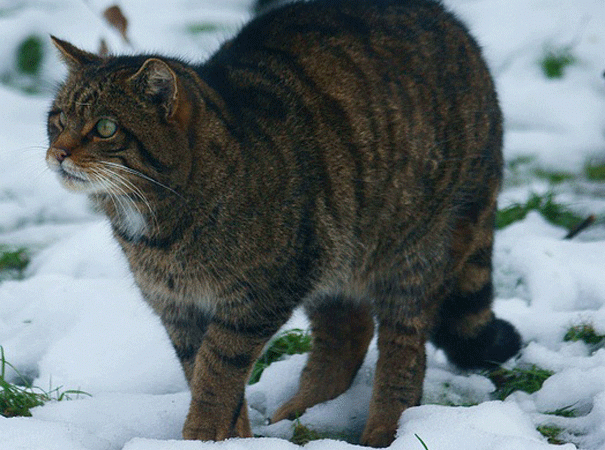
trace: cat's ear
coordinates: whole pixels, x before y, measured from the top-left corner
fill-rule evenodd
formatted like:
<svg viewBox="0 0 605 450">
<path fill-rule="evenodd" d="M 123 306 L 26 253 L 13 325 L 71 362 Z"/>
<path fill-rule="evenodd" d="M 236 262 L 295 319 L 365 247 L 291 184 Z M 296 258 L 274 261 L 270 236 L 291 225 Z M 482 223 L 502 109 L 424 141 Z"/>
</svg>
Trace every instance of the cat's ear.
<svg viewBox="0 0 605 450">
<path fill-rule="evenodd" d="M 52 42 L 59 51 L 60 51 L 62 58 L 69 68 L 71 70 L 78 70 L 87 65 L 101 62 L 102 58 L 96 55 L 80 49 L 65 41 L 59 39 L 53 36 L 50 36 Z"/>
<path fill-rule="evenodd" d="M 145 61 L 141 67 L 133 76 L 129 78 L 129 81 L 134 84 L 136 89 L 148 96 L 164 108 L 168 119 L 172 118 L 176 112 L 178 106 L 179 98 L 178 79 L 176 74 L 165 61 L 155 58 L 150 58 Z"/>
</svg>

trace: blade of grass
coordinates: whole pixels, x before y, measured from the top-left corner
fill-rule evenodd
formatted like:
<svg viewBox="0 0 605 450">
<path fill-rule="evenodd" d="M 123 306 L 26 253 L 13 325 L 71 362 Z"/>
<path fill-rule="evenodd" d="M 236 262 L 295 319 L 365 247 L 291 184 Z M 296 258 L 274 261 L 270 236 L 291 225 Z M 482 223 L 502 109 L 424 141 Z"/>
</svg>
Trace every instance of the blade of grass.
<svg viewBox="0 0 605 450">
<path fill-rule="evenodd" d="M 269 344 L 263 355 L 259 358 L 254 367 L 248 384 L 253 384 L 258 382 L 263 371 L 272 363 L 279 360 L 285 355 L 301 354 L 309 351 L 311 347 L 311 337 L 308 332 L 298 329 L 294 329 L 285 331 L 274 338 Z"/>
<path fill-rule="evenodd" d="M 11 364 L 6 360 L 4 349 L 0 345 L 0 415 L 6 417 L 31 416 L 30 409 L 41 405 L 53 400 L 58 401 L 69 400 L 71 395 L 90 395 L 85 392 L 77 390 L 69 390 L 61 391 L 61 387 L 53 389 L 48 392 L 33 386 L 27 386 L 31 383 Z M 20 379 L 24 382 L 25 386 L 21 386 L 7 381 L 7 368 L 11 368 Z"/>
<path fill-rule="evenodd" d="M 511 370 L 503 368 L 500 368 L 489 373 L 488 376 L 496 387 L 493 397 L 499 400 L 503 400 L 516 391 L 523 391 L 531 394 L 539 390 L 542 386 L 545 380 L 552 376 L 553 372 L 534 366 L 528 368 L 515 368 Z"/>
</svg>

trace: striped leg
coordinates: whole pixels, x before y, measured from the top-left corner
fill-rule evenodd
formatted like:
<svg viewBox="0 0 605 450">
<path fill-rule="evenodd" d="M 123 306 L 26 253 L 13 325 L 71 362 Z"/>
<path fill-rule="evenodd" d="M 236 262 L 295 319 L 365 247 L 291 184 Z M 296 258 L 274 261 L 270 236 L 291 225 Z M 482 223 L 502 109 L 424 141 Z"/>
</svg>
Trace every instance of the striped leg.
<svg viewBox="0 0 605 450">
<path fill-rule="evenodd" d="M 388 447 L 395 437 L 400 416 L 406 408 L 418 405 L 421 399 L 426 363 L 425 344 L 433 324 L 439 297 L 443 295 L 444 285 L 443 266 L 447 261 L 437 256 L 431 259 L 431 264 L 414 265 L 412 258 L 406 258 L 407 266 L 402 263 L 400 271 L 402 275 L 398 278 L 394 277 L 376 282 L 371 291 L 375 299 L 376 313 L 378 321 L 378 356 L 367 422 L 361 438 L 361 444 L 373 447 Z M 433 241 L 430 235 L 428 241 Z"/>
<path fill-rule="evenodd" d="M 257 337 L 236 331 L 216 322 L 212 322 L 208 327 L 201 346 L 196 356 L 192 378 L 190 384 L 192 400 L 183 431 L 183 438 L 194 440 L 222 440 L 235 436 L 248 437 L 252 435 L 247 418 L 244 391 L 253 363 L 257 359 L 270 336 Z"/>
<path fill-rule="evenodd" d="M 161 320 L 171 340 L 177 356 L 181 363 L 187 380 L 189 384 L 191 383 L 195 358 L 204 337 L 208 323 L 208 319 L 205 314 L 197 308 L 192 306 L 186 307 L 180 306 L 171 308 L 167 307 L 162 311 Z"/>
<path fill-rule="evenodd" d="M 196 307 L 179 306 L 163 310 L 162 321 L 167 330 L 184 370 L 191 392 L 192 399 L 188 415 L 183 430 L 183 437 L 187 439 L 210 440 L 221 440 L 233 437 L 248 437 L 252 435 L 248 418 L 247 407 L 244 395 L 245 385 L 249 377 L 252 366 L 268 340 L 287 318 L 287 314 L 266 326 L 240 326 L 210 318 Z"/>
<path fill-rule="evenodd" d="M 368 345 L 373 335 L 374 324 L 371 309 L 368 305 L 353 304 L 341 299 L 331 299 L 309 309 L 308 314 L 312 326 L 313 344 L 308 361 L 301 375 L 299 389 L 295 396 L 279 408 L 271 419 L 273 423 L 283 419 L 293 419 L 302 414 L 307 408 L 334 398 L 344 392 L 350 385 L 364 359 Z"/>
<path fill-rule="evenodd" d="M 379 359 L 377 363 L 368 420 L 361 438 L 361 444 L 373 447 L 388 447 L 394 440 L 399 418 L 403 410 L 411 406 L 415 406 L 420 403 L 426 363 L 425 358 L 426 325 L 424 320 L 420 318 L 401 322 L 397 324 L 383 322 L 379 323 L 378 338 Z"/>
</svg>

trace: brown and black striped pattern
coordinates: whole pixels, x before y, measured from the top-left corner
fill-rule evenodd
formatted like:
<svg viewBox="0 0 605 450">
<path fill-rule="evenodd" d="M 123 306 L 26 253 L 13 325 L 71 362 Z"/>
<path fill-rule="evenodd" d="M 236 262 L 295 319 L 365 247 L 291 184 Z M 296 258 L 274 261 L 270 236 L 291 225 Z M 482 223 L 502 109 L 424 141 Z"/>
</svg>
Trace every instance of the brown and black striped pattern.
<svg viewBox="0 0 605 450">
<path fill-rule="evenodd" d="M 515 328 L 492 315 L 491 261 L 494 213 L 501 176 L 502 120 L 493 84 L 477 45 L 460 23 L 436 2 L 420 0 L 320 0 L 290 4 L 255 19 L 205 63 L 198 66 L 156 55 L 98 57 L 54 38 L 70 70 L 49 112 L 47 162 L 69 189 L 86 193 L 109 218 L 144 297 L 162 319 L 189 381 L 193 399 L 183 432 L 186 439 L 220 440 L 235 436 L 251 436 L 243 390 L 252 366 L 270 337 L 283 325 L 297 306 L 304 305 L 310 317 L 315 342 L 295 396 L 272 415 L 272 421 L 295 417 L 311 406 L 335 397 L 347 389 L 362 362 L 376 325 L 379 353 L 369 418 L 360 442 L 374 447 L 390 445 L 402 410 L 420 402 L 425 368 L 425 343 L 428 338 L 444 349 L 453 362 L 464 368 L 491 367 L 515 355 L 521 344 Z"/>
</svg>

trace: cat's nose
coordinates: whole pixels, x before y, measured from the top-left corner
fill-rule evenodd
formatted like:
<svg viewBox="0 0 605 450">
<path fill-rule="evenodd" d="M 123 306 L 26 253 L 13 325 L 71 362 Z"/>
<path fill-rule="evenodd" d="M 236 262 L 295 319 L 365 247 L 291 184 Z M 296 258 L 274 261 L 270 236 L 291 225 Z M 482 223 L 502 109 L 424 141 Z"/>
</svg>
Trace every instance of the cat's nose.
<svg viewBox="0 0 605 450">
<path fill-rule="evenodd" d="M 61 163 L 67 158 L 70 156 L 70 152 L 67 150 L 61 148 L 57 148 L 53 147 L 50 150 L 51 156 L 52 156 L 60 163 Z"/>
</svg>

